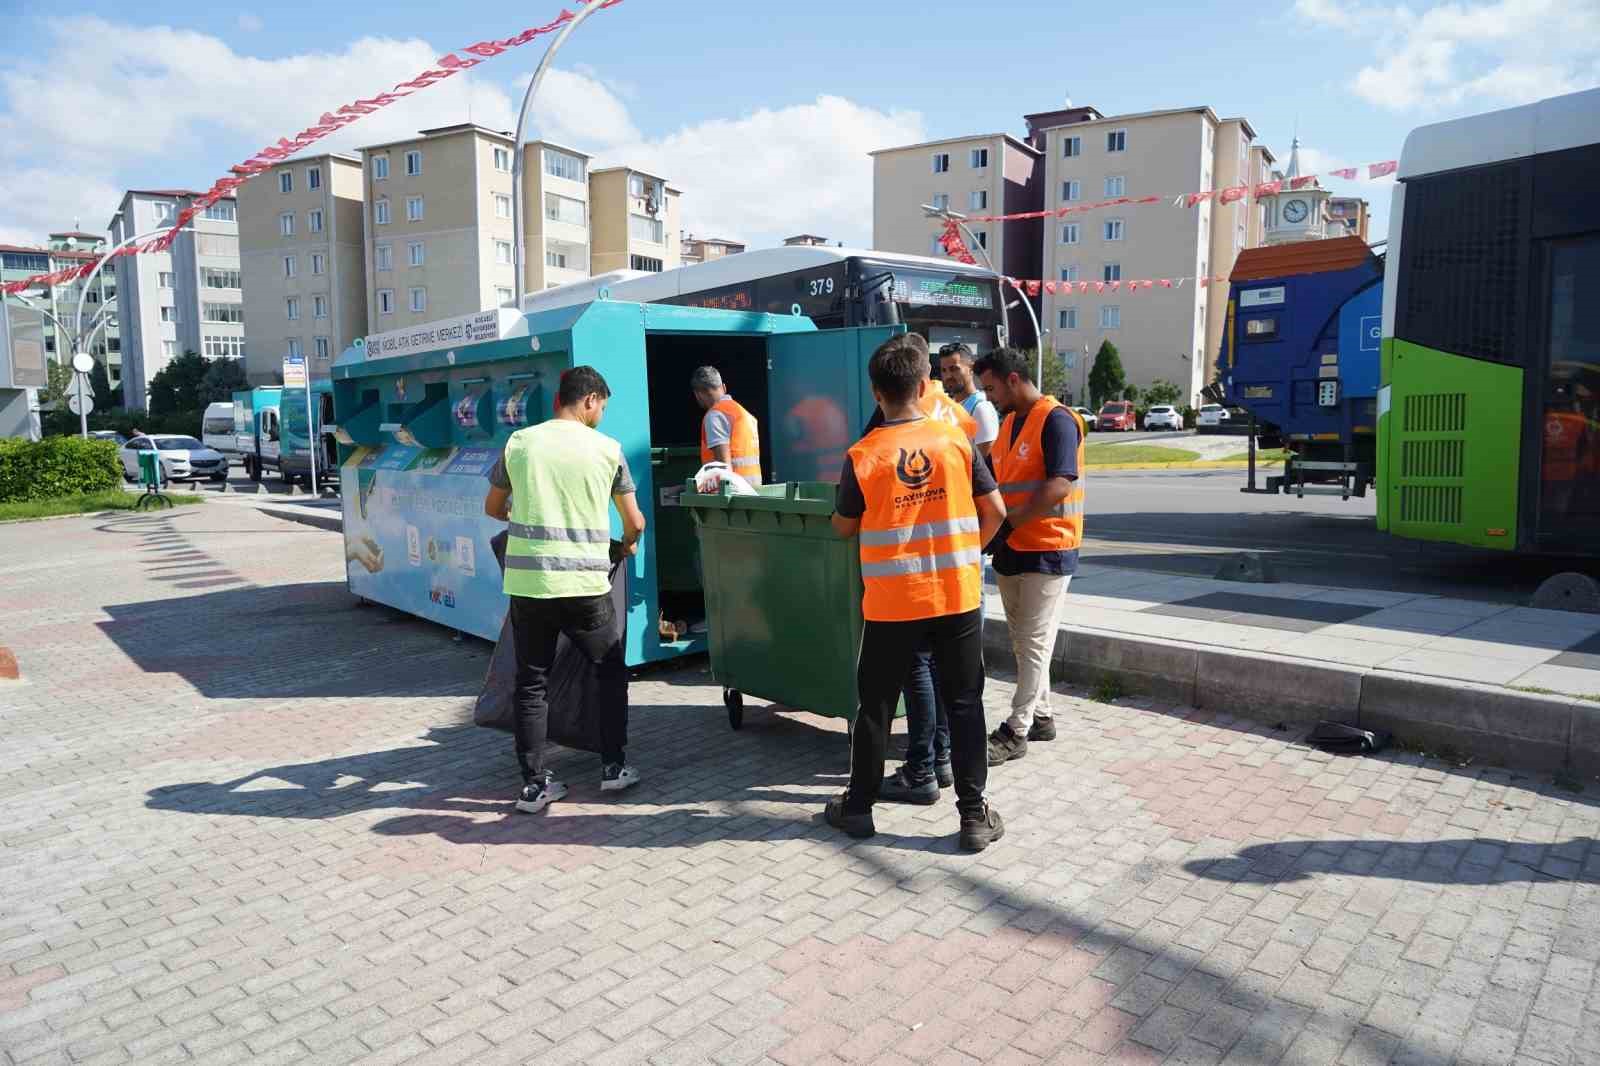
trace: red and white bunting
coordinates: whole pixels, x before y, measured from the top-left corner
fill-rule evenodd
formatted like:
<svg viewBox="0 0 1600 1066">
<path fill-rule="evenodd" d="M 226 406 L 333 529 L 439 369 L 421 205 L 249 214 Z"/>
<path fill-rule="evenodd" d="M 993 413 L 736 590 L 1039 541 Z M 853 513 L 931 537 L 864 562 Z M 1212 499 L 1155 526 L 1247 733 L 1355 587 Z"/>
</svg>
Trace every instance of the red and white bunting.
<svg viewBox="0 0 1600 1066">
<path fill-rule="evenodd" d="M 1170 290 L 1180 289 L 1188 282 L 1203 288 L 1213 284 L 1222 284 L 1228 281 L 1227 276 L 1214 276 L 1195 276 L 1105 281 L 1053 281 L 1004 277 L 1004 282 L 1029 296 L 1048 295 L 1064 296 L 1094 292 L 1098 294 L 1125 292 L 1131 294 L 1158 287 Z"/>
</svg>

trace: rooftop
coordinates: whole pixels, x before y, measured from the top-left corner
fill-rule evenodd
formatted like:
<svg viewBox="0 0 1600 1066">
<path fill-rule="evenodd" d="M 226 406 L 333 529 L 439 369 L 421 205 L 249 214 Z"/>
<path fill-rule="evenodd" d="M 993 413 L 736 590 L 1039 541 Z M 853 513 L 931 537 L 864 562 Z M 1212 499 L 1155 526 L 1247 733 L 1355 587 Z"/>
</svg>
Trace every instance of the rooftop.
<svg viewBox="0 0 1600 1066">
<path fill-rule="evenodd" d="M 459 123 L 451 125 L 419 130 L 417 136 L 395 139 L 390 141 L 361 146 L 356 150 L 360 152 L 368 152 L 401 144 L 412 143 L 420 139 L 433 139 L 468 132 L 475 132 L 494 139 L 510 142 L 514 139 L 511 132 L 495 130 L 472 123 Z"/>
<path fill-rule="evenodd" d="M 1030 144 L 1010 134 L 999 132 L 946 138 L 880 149 L 867 153 L 871 156 L 932 147 L 948 144 L 997 139 L 1002 138 L 1013 146 L 1030 153 L 1037 155 L 1041 153 Z"/>
<path fill-rule="evenodd" d="M 47 236 L 54 237 L 65 237 L 82 238 L 96 240 L 105 240 L 105 234 L 96 234 L 79 231 L 60 231 L 51 233 Z"/>
<path fill-rule="evenodd" d="M 1220 121 L 1209 106 L 1199 106 L 1158 110 L 1120 115 L 1103 115 L 1099 118 L 1067 123 L 1054 127 L 1041 127 L 1046 130 L 1067 127 L 1075 128 L 1079 126 L 1093 124 L 1111 124 L 1183 114 L 1196 113 L 1206 116 L 1216 125 Z M 1243 119 L 1232 119 L 1228 121 L 1238 121 L 1244 124 L 1254 138 L 1254 132 Z"/>
</svg>

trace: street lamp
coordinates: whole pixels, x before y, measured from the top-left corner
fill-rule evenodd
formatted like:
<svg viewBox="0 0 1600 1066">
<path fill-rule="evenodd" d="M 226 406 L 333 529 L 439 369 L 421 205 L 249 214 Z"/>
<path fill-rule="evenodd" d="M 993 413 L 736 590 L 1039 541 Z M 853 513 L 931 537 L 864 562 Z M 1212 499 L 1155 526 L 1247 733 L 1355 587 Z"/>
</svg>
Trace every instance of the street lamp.
<svg viewBox="0 0 1600 1066">
<path fill-rule="evenodd" d="M 1019 301 L 1027 311 L 1035 329 L 1037 360 L 1037 384 L 1043 386 L 1042 353 L 1044 334 L 1037 315 L 1024 294 L 1019 300 L 1009 304 L 1005 303 L 1004 278 L 996 269 L 986 249 L 975 237 L 966 223 L 966 215 L 928 204 L 921 204 L 925 217 L 936 218 L 957 226 L 967 239 L 969 248 L 975 248 L 989 271 L 994 275 L 1001 290 L 1002 313 L 1009 333 L 1008 316 L 1005 312 Z"/>
</svg>

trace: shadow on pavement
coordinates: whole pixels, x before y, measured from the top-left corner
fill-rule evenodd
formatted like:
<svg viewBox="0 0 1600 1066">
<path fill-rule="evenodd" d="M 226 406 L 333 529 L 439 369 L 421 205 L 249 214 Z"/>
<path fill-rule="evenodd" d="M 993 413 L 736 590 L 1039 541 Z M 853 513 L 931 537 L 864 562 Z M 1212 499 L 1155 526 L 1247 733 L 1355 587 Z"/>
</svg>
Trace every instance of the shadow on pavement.
<svg viewBox="0 0 1600 1066">
<path fill-rule="evenodd" d="M 1355 840 L 1295 841 L 1247 846 L 1233 858 L 1187 862 L 1183 868 L 1191 874 L 1213 880 L 1266 885 L 1304 881 L 1316 874 L 1349 875 L 1444 885 L 1490 886 L 1524 882 L 1600 884 L 1600 870 L 1584 870 L 1584 858 L 1595 842 L 1593 838 L 1575 838 L 1564 843 L 1542 845 L 1487 838 L 1462 838 L 1425 841 Z"/>
</svg>

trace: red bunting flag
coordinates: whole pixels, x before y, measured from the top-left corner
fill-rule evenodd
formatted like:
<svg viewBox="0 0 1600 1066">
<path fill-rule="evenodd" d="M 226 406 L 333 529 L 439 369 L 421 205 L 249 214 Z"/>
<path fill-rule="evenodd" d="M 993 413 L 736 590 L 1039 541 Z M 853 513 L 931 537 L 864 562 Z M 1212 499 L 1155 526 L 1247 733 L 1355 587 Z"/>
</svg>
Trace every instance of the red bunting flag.
<svg viewBox="0 0 1600 1066">
<path fill-rule="evenodd" d="M 1029 280 L 1026 286 L 1026 294 L 1031 297 L 1036 297 L 1040 295 L 1041 287 L 1041 282 L 1036 280 Z"/>
<path fill-rule="evenodd" d="M 1106 283 L 1102 282 L 1094 282 L 1094 286 L 1096 293 L 1104 293 L 1106 289 Z"/>
<path fill-rule="evenodd" d="M 1201 192 L 1189 193 L 1185 198 L 1185 206 L 1189 207 L 1193 207 L 1200 203 L 1210 200 L 1214 194 L 1213 190 Z"/>
<path fill-rule="evenodd" d="M 1357 167 L 1336 169 L 1329 172 L 1332 176 L 1348 180 L 1354 180 L 1357 175 Z"/>
<path fill-rule="evenodd" d="M 1229 204 L 1244 199 L 1248 192 L 1248 185 L 1237 185 L 1223 189 L 1220 194 L 1219 201 L 1223 204 Z"/>
<path fill-rule="evenodd" d="M 1368 175 L 1369 179 L 1375 179 L 1393 174 L 1397 171 L 1397 161 L 1392 160 L 1371 164 L 1368 169 Z"/>
<path fill-rule="evenodd" d="M 1159 284 L 1164 288 L 1170 289 L 1173 288 L 1173 283 L 1171 279 L 1163 278 L 1159 280 Z"/>
<path fill-rule="evenodd" d="M 1253 196 L 1258 200 L 1268 196 L 1276 195 L 1282 191 L 1283 180 L 1273 180 L 1271 181 L 1259 183 L 1255 186 Z"/>
<path fill-rule="evenodd" d="M 1290 188 L 1293 190 L 1301 189 L 1316 183 L 1317 179 L 1315 175 L 1306 175 L 1290 179 Z"/>
<path fill-rule="evenodd" d="M 1043 284 L 1043 291 L 1049 295 L 1056 295 L 1056 282 L 1047 280 Z"/>
</svg>

